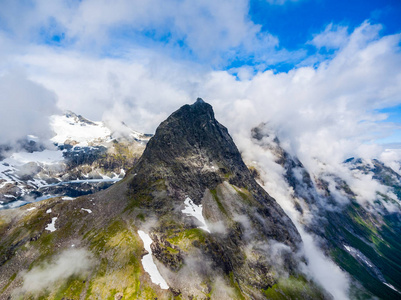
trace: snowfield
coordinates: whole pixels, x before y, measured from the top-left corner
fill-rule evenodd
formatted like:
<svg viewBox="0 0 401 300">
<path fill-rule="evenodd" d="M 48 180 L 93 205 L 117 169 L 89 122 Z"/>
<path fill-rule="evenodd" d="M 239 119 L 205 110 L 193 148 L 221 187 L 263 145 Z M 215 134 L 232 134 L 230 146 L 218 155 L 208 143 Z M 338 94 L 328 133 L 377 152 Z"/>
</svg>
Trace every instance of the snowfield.
<svg viewBox="0 0 401 300">
<path fill-rule="evenodd" d="M 184 201 L 185 207 L 182 211 L 182 213 L 187 214 L 185 215 L 191 216 L 195 218 L 200 222 L 204 225 L 199 227 L 198 227 L 210 233 L 210 231 L 207 225 L 202 213 L 203 209 L 201 203 L 198 207 L 188 196 Z"/>
<path fill-rule="evenodd" d="M 111 130 L 104 126 L 102 122 L 93 122 L 91 121 L 87 123 L 78 121 L 78 123 L 74 116 L 67 114 L 65 115 L 53 115 L 51 118 L 51 125 L 56 134 L 51 140 L 53 142 L 59 144 L 64 144 L 68 140 L 75 141 L 78 143 L 77 146 L 88 146 L 91 142 L 101 140 L 106 141 L 111 140 Z"/>
<path fill-rule="evenodd" d="M 57 217 L 53 217 L 52 220 L 52 222 L 45 227 L 45 230 L 47 230 L 51 232 L 52 232 L 56 231 L 55 224 L 55 223 L 57 219 Z"/>
<path fill-rule="evenodd" d="M 157 268 L 153 260 L 151 247 L 149 246 L 152 244 L 152 240 L 148 234 L 141 230 L 139 230 L 138 233 L 144 244 L 144 249 L 150 253 L 142 257 L 142 264 L 144 269 L 150 276 L 152 282 L 158 285 L 163 289 L 168 289 L 169 287 Z"/>
<path fill-rule="evenodd" d="M 31 152 L 33 153 L 25 152 L 18 152 L 13 154 L 8 158 L 3 161 L 13 166 L 19 166 L 23 165 L 27 163 L 34 162 L 47 165 L 61 162 L 64 160 L 63 156 L 63 152 L 58 150 L 50 150 L 46 149 L 39 152 Z"/>
</svg>

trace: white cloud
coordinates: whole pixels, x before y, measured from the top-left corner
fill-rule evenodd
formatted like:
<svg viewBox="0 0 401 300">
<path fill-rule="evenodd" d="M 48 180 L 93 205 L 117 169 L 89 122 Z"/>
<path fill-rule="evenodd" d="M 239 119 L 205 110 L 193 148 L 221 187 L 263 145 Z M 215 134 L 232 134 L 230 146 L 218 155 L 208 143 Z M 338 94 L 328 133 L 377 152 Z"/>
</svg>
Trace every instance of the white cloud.
<svg viewBox="0 0 401 300">
<path fill-rule="evenodd" d="M 348 33 L 348 28 L 345 26 L 334 25 L 333 23 L 330 23 L 323 32 L 316 35 L 314 37 L 310 43 L 314 45 L 318 48 L 337 49 L 345 45 L 348 41 L 349 36 Z"/>
<path fill-rule="evenodd" d="M 287 73 L 259 72 L 252 77 L 246 67 L 241 80 L 225 71 L 213 71 L 202 65 L 185 61 L 177 61 L 155 51 L 151 52 L 137 48 L 126 54 L 124 59 L 89 57 L 76 51 L 51 50 L 45 47 L 32 47 L 28 55 L 14 55 L 13 60 L 26 68 L 30 78 L 57 92 L 60 108 L 69 109 L 93 119 L 118 119 L 141 131 L 152 132 L 165 117 L 179 106 L 193 101 L 199 96 L 214 105 L 217 117 L 235 134 L 242 131 L 248 131 L 253 126 L 266 121 L 276 130 L 285 146 L 312 167 L 315 157 L 323 161 L 339 162 L 350 156 L 377 156 L 381 151 L 380 147 L 369 143 L 391 131 L 392 125 L 382 121 L 387 115 L 375 112 L 382 108 L 395 105 L 401 102 L 401 56 L 398 50 L 399 35 L 379 37 L 380 27 L 365 22 L 347 37 L 347 41 L 331 60 L 324 61 L 318 68 L 306 67 L 294 69 Z"/>
<path fill-rule="evenodd" d="M 394 171 L 401 175 L 401 149 L 387 149 L 380 155 L 379 160 L 383 162 L 388 166 Z"/>
<path fill-rule="evenodd" d="M 2 144 L 8 143 L 12 143 L 20 139 L 24 139 L 28 135 L 34 135 L 44 139 L 49 138 L 53 135 L 49 127 L 49 116 L 57 112 L 56 101 L 56 95 L 43 86 L 32 81 L 26 78 L 25 74 L 18 70 L 17 69 L 0 76 L 0 101 L 1 105 L 0 116 L 0 139 Z"/>
<path fill-rule="evenodd" d="M 275 48 L 278 44 L 278 40 L 267 32 L 261 32 L 261 26 L 252 22 L 248 15 L 249 5 L 248 0 L 227 0 L 217 1 L 209 0 L 201 1 L 157 0 L 139 1 L 119 0 L 115 2 L 87 0 L 74 3 L 70 1 L 52 1 L 51 5 L 47 1 L 35 0 L 28 7 L 24 1 L 14 1 L 2 7 L 0 18 L 3 22 L 8 32 L 18 40 L 29 42 L 51 42 L 52 37 L 57 36 L 62 37 L 62 44 L 73 49 L 78 49 L 98 53 L 108 47 L 117 49 L 119 46 L 132 47 L 141 42 L 162 51 L 178 51 L 179 56 L 194 56 L 198 59 L 216 64 L 244 55 L 252 55 L 256 58 L 266 52 L 275 54 Z"/>
<path fill-rule="evenodd" d="M 299 228 L 304 244 L 305 255 L 309 263 L 305 270 L 311 277 L 328 291 L 336 300 L 349 299 L 349 279 L 345 272 L 340 269 L 335 263 L 325 256 L 314 240 L 312 236 L 304 231 L 302 228 Z"/>
<path fill-rule="evenodd" d="M 387 36 L 382 38 L 378 36 L 378 27 L 364 23 L 349 36 L 349 41 L 331 61 L 324 62 L 317 68 L 306 67 L 295 69 L 287 73 L 275 74 L 269 71 L 258 74 L 250 80 L 239 81 L 224 72 L 214 73 L 205 84 L 206 99 L 215 99 L 218 115 L 231 130 L 249 128 L 259 122 L 268 121 L 291 151 L 296 153 L 302 160 L 312 164 L 315 157 L 325 162 L 340 162 L 349 156 L 366 154 L 377 156 L 380 152 L 380 146 L 365 144 L 390 132 L 391 124 L 379 122 L 387 117 L 375 111 L 384 107 L 396 105 L 401 102 L 401 56 L 398 50 L 399 35 Z"/>
<path fill-rule="evenodd" d="M 238 147 L 245 150 L 243 155 L 246 162 L 254 161 L 257 165 L 257 169 L 261 171 L 260 174 L 263 184 L 263 188 L 272 196 L 283 209 L 293 222 L 297 228 L 302 238 L 303 244 L 299 254 L 306 257 L 308 263 L 302 267 L 302 271 L 319 284 L 327 291 L 334 296 L 334 299 L 348 299 L 349 281 L 347 276 L 330 258 L 325 256 L 319 247 L 316 241 L 316 237 L 305 231 L 302 224 L 302 218 L 307 218 L 308 211 L 304 211 L 304 216 L 301 217 L 299 212 L 294 206 L 293 202 L 294 194 L 292 189 L 285 180 L 283 167 L 275 162 L 276 158 L 271 151 L 253 143 L 248 137 L 242 135 L 237 138 Z"/>
<path fill-rule="evenodd" d="M 282 5 L 293 2 L 298 2 L 303 0 L 266 0 L 269 4 L 276 5 Z"/>
<path fill-rule="evenodd" d="M 45 265 L 35 267 L 22 275 L 24 280 L 22 286 L 16 290 L 16 294 L 33 293 L 40 292 L 52 286 L 61 280 L 65 280 L 74 275 L 80 275 L 88 270 L 94 263 L 91 255 L 86 249 L 72 249 L 70 250 L 66 250 L 58 255 L 52 262 L 44 264 Z"/>
</svg>

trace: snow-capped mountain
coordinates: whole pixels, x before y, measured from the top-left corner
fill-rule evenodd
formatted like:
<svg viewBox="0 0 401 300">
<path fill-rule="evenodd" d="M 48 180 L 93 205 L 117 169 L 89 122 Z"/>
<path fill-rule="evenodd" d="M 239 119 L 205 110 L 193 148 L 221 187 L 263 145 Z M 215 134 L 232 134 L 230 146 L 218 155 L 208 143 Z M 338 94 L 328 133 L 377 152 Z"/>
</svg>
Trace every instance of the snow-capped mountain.
<svg viewBox="0 0 401 300">
<path fill-rule="evenodd" d="M 41 141 L 33 136 L 28 136 L 26 141 L 19 143 L 23 146 L 16 149 L 8 147 L 8 151 L 3 151 L 0 163 L 0 209 L 15 207 L 34 201 L 41 200 L 56 195 L 64 195 L 73 197 L 94 192 L 107 187 L 122 178 L 142 152 L 151 135 L 142 134 L 133 130 L 122 124 L 123 132 L 113 132 L 104 122 L 94 122 L 71 112 L 67 112 L 62 115 L 52 115 L 50 126 L 55 135 L 48 141 Z"/>
</svg>

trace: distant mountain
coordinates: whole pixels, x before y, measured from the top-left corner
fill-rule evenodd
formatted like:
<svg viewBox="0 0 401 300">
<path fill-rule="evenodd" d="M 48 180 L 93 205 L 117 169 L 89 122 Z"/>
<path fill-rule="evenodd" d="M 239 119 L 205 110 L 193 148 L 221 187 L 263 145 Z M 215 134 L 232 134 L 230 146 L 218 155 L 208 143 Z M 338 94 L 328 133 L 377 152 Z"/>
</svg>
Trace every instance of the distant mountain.
<svg viewBox="0 0 401 300">
<path fill-rule="evenodd" d="M 1 227 L 0 258 L 0 288 L 5 296 L 11 295 L 22 298 L 37 297 L 48 299 L 227 299 L 264 299 L 269 298 L 330 299 L 330 296 L 304 274 L 303 267 L 306 262 L 301 250 L 303 246 L 299 233 L 292 222 L 273 198 L 257 184 L 225 127 L 217 122 L 210 105 L 199 98 L 195 104 L 181 107 L 159 126 L 154 136 L 150 139 L 142 156 L 122 180 L 106 190 L 72 200 L 59 197 L 30 204 L 20 208 L 0 212 Z"/>
<path fill-rule="evenodd" d="M 319 238 L 323 250 L 344 270 L 352 277 L 351 299 L 372 299 L 376 297 L 383 299 L 401 299 L 401 291 L 401 176 L 396 172 L 376 159 L 366 160 L 358 158 L 351 158 L 346 160 L 343 165 L 344 169 L 348 169 L 353 176 L 347 179 L 356 181 L 366 175 L 368 186 L 360 186 L 361 191 L 353 191 L 351 185 L 343 177 L 341 173 L 332 173 L 324 171 L 318 173 L 310 174 L 297 157 L 292 156 L 281 147 L 279 139 L 270 133 L 267 124 L 262 124 L 258 127 L 253 129 L 252 134 L 255 143 L 263 147 L 273 154 L 277 163 L 283 167 L 285 180 L 294 191 L 292 200 L 294 206 L 298 211 L 304 228 Z M 383 191 L 377 191 L 374 200 L 370 202 L 363 196 L 357 195 L 373 185 L 381 186 Z"/>
<path fill-rule="evenodd" d="M 21 141 L 15 146 L 2 146 L 2 158 L 0 165 L 0 209 L 15 207 L 34 201 L 57 195 L 61 195 L 73 197 L 91 193 L 106 188 L 123 177 L 128 169 L 132 167 L 134 163 L 140 156 L 151 135 L 142 134 L 130 129 L 126 125 L 121 124 L 124 130 L 120 132 L 114 132 L 105 124 L 101 122 L 93 122 L 71 112 L 67 112 L 63 115 L 54 115 L 51 119 L 51 127 L 55 135 L 50 141 L 41 141 L 33 136 L 28 136 L 25 141 Z"/>
</svg>

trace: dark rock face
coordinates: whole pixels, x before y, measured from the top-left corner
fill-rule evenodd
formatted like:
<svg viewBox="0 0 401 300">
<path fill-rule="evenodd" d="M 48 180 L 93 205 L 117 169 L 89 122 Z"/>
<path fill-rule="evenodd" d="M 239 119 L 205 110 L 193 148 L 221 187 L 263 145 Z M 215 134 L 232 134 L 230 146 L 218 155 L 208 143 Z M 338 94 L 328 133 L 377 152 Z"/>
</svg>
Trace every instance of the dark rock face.
<svg viewBox="0 0 401 300">
<path fill-rule="evenodd" d="M 226 128 L 215 120 L 212 107 L 199 98 L 194 105 L 185 105 L 175 112 L 157 128 L 155 136 L 149 142 L 134 172 L 138 174 L 138 179 L 142 173 L 150 180 L 167 179 L 172 187 L 181 189 L 191 197 L 197 204 L 200 200 L 206 188 L 213 189 L 222 182 L 224 177 L 229 177 L 231 183 L 241 186 L 249 183 L 250 179 L 249 172 L 242 160 L 239 152 Z M 211 168 L 214 162 L 216 170 Z"/>
<path fill-rule="evenodd" d="M 185 105 L 175 112 L 157 128 L 155 135 L 151 138 L 141 158 L 125 179 L 129 187 L 129 196 L 132 205 L 139 209 L 144 215 L 155 214 L 159 223 L 152 228 L 155 237 L 153 246 L 157 258 L 173 271 L 179 270 L 181 264 L 187 260 L 191 252 L 180 249 L 181 242 L 176 243 L 173 254 L 165 250 L 174 248 L 167 241 L 178 241 L 182 236 L 182 232 L 194 239 L 189 247 L 197 250 L 212 266 L 212 270 L 233 275 L 239 283 L 261 290 L 274 284 L 272 263 L 264 246 L 272 240 L 287 245 L 293 252 L 298 249 L 301 239 L 294 225 L 278 204 L 257 183 L 244 163 L 238 150 L 226 128 L 215 119 L 212 107 L 199 98 L 193 105 Z M 208 234 L 199 229 L 196 234 L 192 231 L 196 225 L 192 218 L 185 217 L 178 208 L 183 208 L 184 199 L 188 196 L 198 205 L 203 204 L 205 218 L 224 223 L 225 234 Z M 284 269 L 291 273 L 296 267 L 289 254 L 288 259 L 284 257 Z M 247 260 L 245 252 L 252 248 L 253 260 Z"/>
<path fill-rule="evenodd" d="M 165 185 L 167 189 L 167 196 L 180 197 L 187 195 L 198 205 L 204 196 L 206 190 L 214 190 L 217 186 L 225 181 L 234 186 L 247 189 L 255 200 L 260 204 L 260 212 L 264 217 L 273 218 L 274 227 L 281 229 L 280 240 L 290 240 L 292 245 L 298 243 L 300 238 L 295 227 L 274 199 L 267 194 L 256 182 L 244 163 L 238 150 L 227 129 L 216 120 L 211 106 L 199 98 L 193 105 L 185 105 L 175 112 L 157 128 L 155 135 L 150 140 L 143 154 L 138 163 L 130 172 L 131 179 L 130 184 L 133 192 L 149 191 L 150 187 L 157 185 Z M 150 192 L 155 192 L 154 188 Z"/>
</svg>

